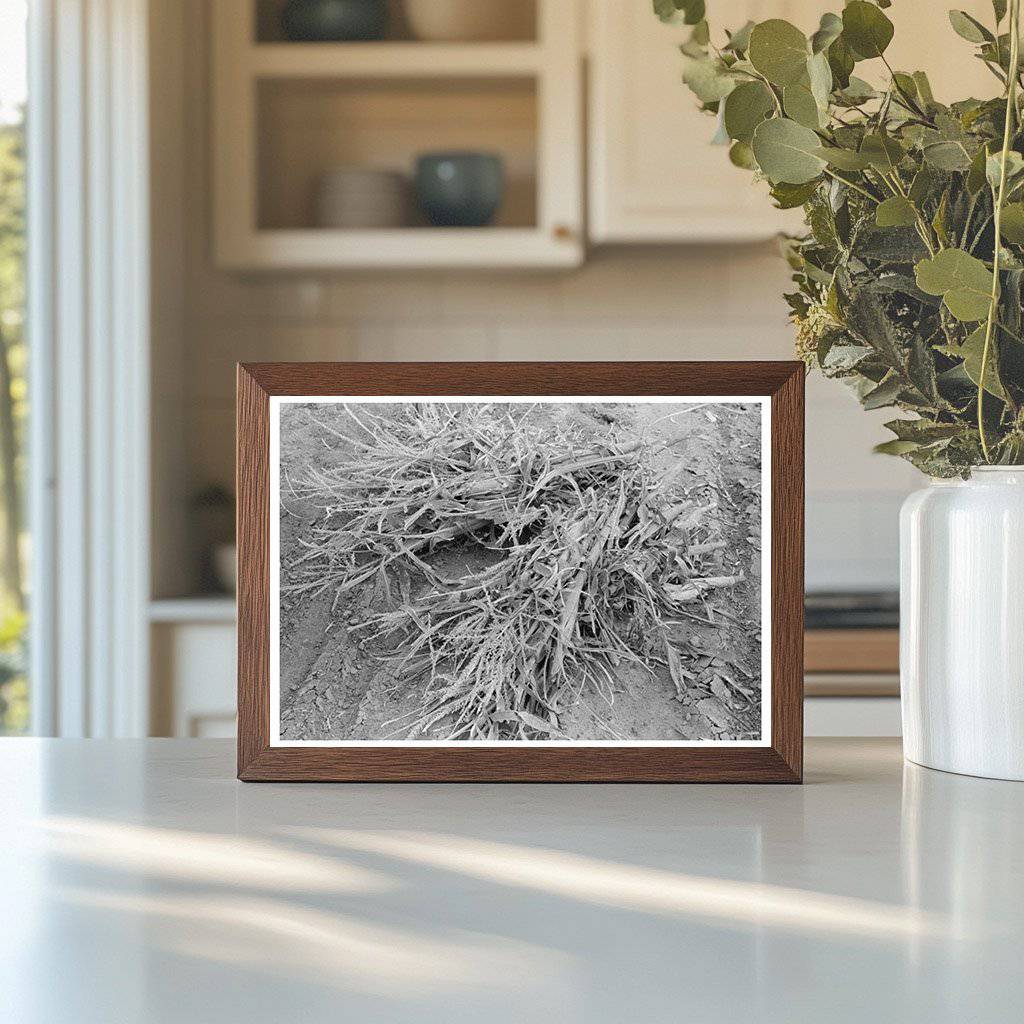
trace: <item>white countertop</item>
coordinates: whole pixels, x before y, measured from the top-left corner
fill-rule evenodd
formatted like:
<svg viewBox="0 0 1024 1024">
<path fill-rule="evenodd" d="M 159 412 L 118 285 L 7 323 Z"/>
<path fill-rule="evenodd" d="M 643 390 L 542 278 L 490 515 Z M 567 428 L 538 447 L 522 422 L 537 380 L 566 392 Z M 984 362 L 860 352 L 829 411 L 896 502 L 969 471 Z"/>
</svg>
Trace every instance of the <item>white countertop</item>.
<svg viewBox="0 0 1024 1024">
<path fill-rule="evenodd" d="M 14 1024 L 294 1022 L 587 1022 L 929 1022 L 1007 1022 L 1024 1008 L 1024 785 L 945 775 L 902 763 L 896 740 L 810 740 L 804 787 L 638 786 L 242 785 L 233 780 L 234 746 L 225 741 L 68 741 L 0 740 L 0 1022 Z"/>
</svg>

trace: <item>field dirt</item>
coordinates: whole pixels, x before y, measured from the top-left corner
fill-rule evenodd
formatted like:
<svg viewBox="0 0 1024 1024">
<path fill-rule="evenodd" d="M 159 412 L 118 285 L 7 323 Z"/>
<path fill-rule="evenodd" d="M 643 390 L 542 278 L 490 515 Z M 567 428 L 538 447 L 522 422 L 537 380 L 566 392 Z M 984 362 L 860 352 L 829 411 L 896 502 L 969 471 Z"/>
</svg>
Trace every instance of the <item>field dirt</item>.
<svg viewBox="0 0 1024 1024">
<path fill-rule="evenodd" d="M 673 441 L 662 457 L 666 471 L 682 460 L 684 468 L 675 486 L 683 495 L 710 507 L 725 547 L 713 555 L 714 575 L 745 575 L 744 581 L 726 590 L 712 590 L 683 613 L 676 637 L 688 685 L 680 695 L 666 665 L 622 665 L 614 671 L 613 702 L 585 690 L 559 718 L 559 732 L 573 740 L 707 740 L 758 739 L 761 726 L 761 423 L 758 405 L 713 404 L 703 407 L 678 404 L 547 405 L 537 412 L 552 419 L 569 418 L 605 433 L 610 420 Z M 324 467 L 343 465 L 349 456 L 343 436 L 353 430 L 341 404 L 284 404 L 281 409 L 281 532 L 280 731 L 282 740 L 320 740 L 445 739 L 444 720 L 422 735 L 408 737 L 409 725 L 422 705 L 422 689 L 407 679 L 399 685 L 386 660 L 395 650 L 360 638 L 358 625 L 384 606 L 368 586 L 339 597 L 328 591 L 314 598 L 288 594 L 289 568 L 301 552 L 304 534 L 319 515 L 316 509 L 290 491 L 288 481 L 298 479 L 312 462 Z M 430 563 L 439 569 L 477 571 L 500 556 L 474 543 L 459 542 L 433 552 Z"/>
</svg>

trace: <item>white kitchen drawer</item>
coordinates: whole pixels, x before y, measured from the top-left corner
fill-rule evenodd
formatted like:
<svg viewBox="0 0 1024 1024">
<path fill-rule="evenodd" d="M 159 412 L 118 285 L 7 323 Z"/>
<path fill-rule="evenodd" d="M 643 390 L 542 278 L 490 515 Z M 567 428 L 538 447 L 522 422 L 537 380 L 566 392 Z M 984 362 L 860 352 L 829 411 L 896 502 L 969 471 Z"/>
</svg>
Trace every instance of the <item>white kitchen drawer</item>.
<svg viewBox="0 0 1024 1024">
<path fill-rule="evenodd" d="M 152 731 L 153 735 L 183 738 L 208 738 L 235 736 L 236 680 L 236 632 L 234 622 L 204 621 L 157 621 L 152 628 Z"/>
</svg>

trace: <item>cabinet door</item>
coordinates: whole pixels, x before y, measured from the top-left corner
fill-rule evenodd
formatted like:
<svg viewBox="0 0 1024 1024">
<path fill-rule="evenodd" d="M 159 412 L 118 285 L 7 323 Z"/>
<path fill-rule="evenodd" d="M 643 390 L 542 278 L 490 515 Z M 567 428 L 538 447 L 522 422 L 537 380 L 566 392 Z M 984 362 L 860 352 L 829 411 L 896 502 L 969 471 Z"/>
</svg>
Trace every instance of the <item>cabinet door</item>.
<svg viewBox="0 0 1024 1024">
<path fill-rule="evenodd" d="M 751 174 L 730 164 L 726 147 L 709 145 L 717 127 L 713 118 L 699 111 L 695 100 L 681 80 L 679 45 L 688 36 L 688 27 L 662 24 L 653 13 L 650 0 L 591 0 L 589 13 L 590 51 L 589 167 L 590 233 L 594 242 L 697 242 L 759 239 L 800 226 L 799 211 L 782 213 L 771 206 L 765 183 L 753 183 Z M 739 27 L 747 20 L 785 17 L 809 31 L 816 27 L 822 5 L 805 0 L 737 0 L 711 8 L 714 30 Z"/>
<path fill-rule="evenodd" d="M 783 230 L 800 230 L 800 211 L 779 212 L 769 205 L 766 185 L 752 183 L 750 173 L 731 166 L 724 147 L 709 144 L 715 132 L 715 120 L 699 112 L 689 91 L 682 83 L 678 45 L 690 31 L 684 27 L 662 25 L 653 14 L 649 0 L 590 0 L 590 235 L 593 242 L 704 242 L 757 240 Z M 974 56 L 972 45 L 953 34 L 944 7 L 906 0 L 886 10 L 897 31 L 887 56 L 895 69 L 928 72 L 936 97 L 946 102 L 974 95 L 983 98 L 997 94 L 998 84 Z M 823 9 L 841 10 L 842 2 L 827 4 L 819 0 L 737 0 L 710 5 L 714 31 L 741 26 L 749 18 L 785 17 L 807 33 L 813 32 Z M 990 0 L 965 0 L 957 5 L 991 26 L 992 10 Z M 889 77 L 879 61 L 870 61 L 859 66 L 857 74 L 877 83 Z"/>
<path fill-rule="evenodd" d="M 698 111 L 695 100 L 682 82 L 678 44 L 688 36 L 687 27 L 660 24 L 648 0 L 590 0 L 588 19 L 590 34 L 590 107 L 589 114 L 590 236 L 594 242 L 691 242 L 759 239 L 784 230 L 799 230 L 800 211 L 781 213 L 770 205 L 765 184 L 754 184 L 749 173 L 730 165 L 725 148 L 708 144 L 715 132 L 715 120 Z M 886 10 L 897 30 L 887 57 L 896 69 L 928 71 L 936 97 L 947 102 L 972 95 L 983 98 L 997 94 L 998 83 L 973 55 L 972 45 L 954 35 L 945 8 L 906 0 Z M 810 34 L 824 9 L 841 10 L 842 4 L 810 0 L 738 0 L 709 5 L 714 31 L 741 26 L 747 19 L 786 18 Z M 989 0 L 966 0 L 956 4 L 990 25 L 993 12 Z M 858 74 L 878 83 L 888 76 L 879 61 L 859 65 Z"/>
<path fill-rule="evenodd" d="M 999 95 L 1001 87 L 998 81 L 974 55 L 975 46 L 956 35 L 949 22 L 947 8 L 954 8 L 966 11 L 988 27 L 994 28 L 991 0 L 958 0 L 954 3 L 933 5 L 912 0 L 893 3 L 885 12 L 895 26 L 894 38 L 886 55 L 894 69 L 907 71 L 922 70 L 927 73 L 936 99 L 946 104 L 973 96 L 983 99 Z M 876 61 L 861 65 L 858 74 L 865 78 L 886 79 L 884 68 L 876 68 L 873 75 L 866 72 L 869 65 L 881 63 Z M 1008 23 L 1004 20 L 1000 30 L 1006 32 Z"/>
</svg>

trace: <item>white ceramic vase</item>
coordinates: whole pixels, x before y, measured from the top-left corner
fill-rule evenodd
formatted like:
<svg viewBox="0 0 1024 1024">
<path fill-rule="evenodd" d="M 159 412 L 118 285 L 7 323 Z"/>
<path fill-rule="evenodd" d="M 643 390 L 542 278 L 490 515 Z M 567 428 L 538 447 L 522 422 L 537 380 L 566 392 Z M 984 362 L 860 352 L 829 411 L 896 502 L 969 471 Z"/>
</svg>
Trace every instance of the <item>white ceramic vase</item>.
<svg viewBox="0 0 1024 1024">
<path fill-rule="evenodd" d="M 976 469 L 969 481 L 936 481 L 908 497 L 901 512 L 901 628 L 900 655 L 904 753 L 909 760 L 925 766 L 956 773 L 1024 781 L 1024 467 L 985 467 Z"/>
</svg>

